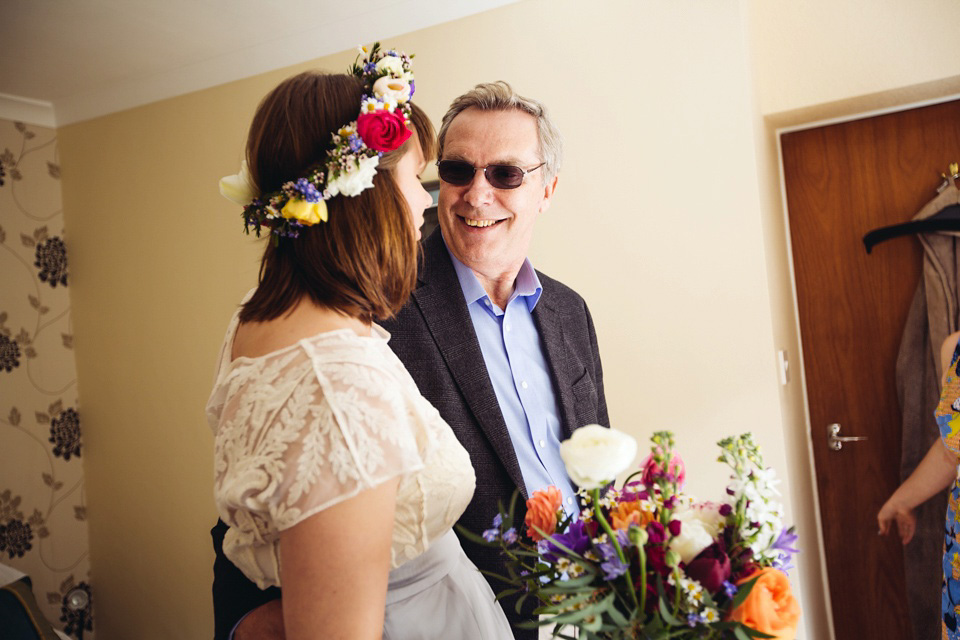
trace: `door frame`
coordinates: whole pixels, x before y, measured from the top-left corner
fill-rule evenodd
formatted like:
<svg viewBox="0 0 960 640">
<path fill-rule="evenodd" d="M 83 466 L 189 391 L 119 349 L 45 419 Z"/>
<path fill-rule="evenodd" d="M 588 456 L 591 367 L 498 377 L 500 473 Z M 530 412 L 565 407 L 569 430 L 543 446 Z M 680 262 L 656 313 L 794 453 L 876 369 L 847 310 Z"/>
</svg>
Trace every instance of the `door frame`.
<svg viewBox="0 0 960 640">
<path fill-rule="evenodd" d="M 806 532 L 800 540 L 806 550 L 815 550 L 816 558 L 813 563 L 819 570 L 819 585 L 802 585 L 805 607 L 816 606 L 823 619 L 820 625 L 814 620 L 805 625 L 809 631 L 812 624 L 827 628 L 816 631 L 818 639 L 825 630 L 829 640 L 835 640 L 833 608 L 831 602 L 813 449 L 813 435 L 800 324 L 797 289 L 782 150 L 782 136 L 788 133 L 818 128 L 960 100 L 960 81 L 951 83 L 949 93 L 916 100 L 917 93 L 910 87 L 868 96 L 865 100 L 853 100 L 814 106 L 787 113 L 761 116 L 765 122 L 764 138 L 768 145 L 772 142 L 775 153 L 779 216 L 772 206 L 764 215 L 763 226 L 779 226 L 765 231 L 767 256 L 771 256 L 767 272 L 779 271 L 787 276 L 790 299 L 773 310 L 774 330 L 778 354 L 786 350 L 789 356 L 789 373 L 781 371 L 781 405 L 785 429 L 802 430 L 805 458 L 802 463 L 802 477 L 791 474 L 791 498 L 803 497 L 802 502 L 812 503 L 812 514 L 807 514 L 806 525 L 815 530 L 816 541 L 809 540 L 810 534 Z M 793 395 L 783 381 L 785 375 L 799 383 Z M 820 602 L 810 603 L 813 593 L 820 594 Z M 812 576 L 809 562 L 804 576 L 809 580 Z M 915 99 L 908 101 L 897 100 L 901 96 L 909 96 Z M 783 243 L 782 248 L 770 245 Z M 960 162 L 960 148 L 957 153 Z"/>
</svg>

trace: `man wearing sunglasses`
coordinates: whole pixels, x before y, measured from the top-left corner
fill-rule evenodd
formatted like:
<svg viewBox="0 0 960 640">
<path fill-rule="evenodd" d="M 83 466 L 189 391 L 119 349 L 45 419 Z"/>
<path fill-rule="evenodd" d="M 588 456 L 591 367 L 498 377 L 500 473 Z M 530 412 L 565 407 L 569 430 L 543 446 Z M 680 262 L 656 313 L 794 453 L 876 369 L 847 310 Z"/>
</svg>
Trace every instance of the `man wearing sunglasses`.
<svg viewBox="0 0 960 640">
<path fill-rule="evenodd" d="M 439 229 L 423 241 L 423 255 L 416 292 L 396 318 L 382 324 L 391 334 L 390 344 L 421 390 L 449 424 L 470 455 L 476 474 L 476 491 L 459 524 L 476 533 L 488 529 L 501 504 L 507 505 L 517 487 L 522 491 L 515 522 L 524 522 L 524 500 L 536 490 L 553 484 L 563 492 L 565 511 L 577 510 L 575 491 L 559 456 L 559 443 L 575 429 L 591 422 L 609 425 L 594 325 L 583 299 L 568 287 L 534 270 L 527 257 L 536 221 L 548 209 L 555 190 L 562 152 L 561 137 L 539 102 L 517 95 L 506 82 L 479 85 L 455 100 L 443 119 L 439 135 Z M 282 638 L 282 617 L 276 591 L 259 592 L 221 553 L 223 523 L 213 530 L 216 553 L 214 592 L 217 640 L 226 637 L 239 619 L 255 608 L 237 627 L 233 640 Z M 506 569 L 497 551 L 460 539 L 466 553 L 480 569 L 502 575 Z M 515 599 L 506 598 L 502 606 L 512 624 L 533 618 L 531 601 L 522 616 L 515 612 Z M 514 630 L 517 638 L 537 638 L 537 630 Z M 488 578 L 495 593 L 505 587 L 495 579 Z"/>
</svg>

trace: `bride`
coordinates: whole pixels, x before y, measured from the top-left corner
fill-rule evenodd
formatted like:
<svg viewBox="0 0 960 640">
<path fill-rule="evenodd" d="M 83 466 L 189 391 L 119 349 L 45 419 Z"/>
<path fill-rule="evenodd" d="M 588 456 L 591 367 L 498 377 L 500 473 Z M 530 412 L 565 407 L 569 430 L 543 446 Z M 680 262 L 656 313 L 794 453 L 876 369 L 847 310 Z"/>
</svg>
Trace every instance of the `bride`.
<svg viewBox="0 0 960 640">
<path fill-rule="evenodd" d="M 425 114 L 410 101 L 414 88 L 408 55 L 374 45 L 347 75 L 303 73 L 283 81 L 259 104 L 248 134 L 245 171 L 220 183 L 224 194 L 244 205 L 245 230 L 268 234 L 258 285 L 244 300 L 228 327 L 206 413 L 215 435 L 215 498 L 221 518 L 230 526 L 222 546 L 227 557 L 262 589 L 282 585 L 282 615 L 286 638 L 513 638 L 509 626 L 486 581 L 464 554 L 451 528 L 471 499 L 475 480 L 469 457 L 435 409 L 426 401 L 387 343 L 389 335 L 374 323 L 399 311 L 415 286 L 418 230 L 431 200 L 417 178 L 434 152 L 434 130 Z"/>
</svg>

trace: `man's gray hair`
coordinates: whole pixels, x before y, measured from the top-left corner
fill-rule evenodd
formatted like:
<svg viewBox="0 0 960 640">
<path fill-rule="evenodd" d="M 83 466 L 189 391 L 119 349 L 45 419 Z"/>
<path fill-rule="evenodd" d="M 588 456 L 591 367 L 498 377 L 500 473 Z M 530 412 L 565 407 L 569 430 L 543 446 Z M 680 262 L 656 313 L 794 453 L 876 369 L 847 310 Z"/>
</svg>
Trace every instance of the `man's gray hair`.
<svg viewBox="0 0 960 640">
<path fill-rule="evenodd" d="M 515 109 L 529 114 L 535 118 L 537 123 L 540 160 L 544 163 L 543 178 L 545 183 L 558 174 L 562 160 L 562 138 L 558 130 L 550 118 L 544 105 L 538 101 L 518 95 L 506 81 L 480 84 L 455 99 L 443 117 L 438 136 L 438 158 L 443 159 L 445 139 L 449 126 L 456 116 L 468 108 L 475 108 L 485 111 L 506 111 Z"/>
</svg>

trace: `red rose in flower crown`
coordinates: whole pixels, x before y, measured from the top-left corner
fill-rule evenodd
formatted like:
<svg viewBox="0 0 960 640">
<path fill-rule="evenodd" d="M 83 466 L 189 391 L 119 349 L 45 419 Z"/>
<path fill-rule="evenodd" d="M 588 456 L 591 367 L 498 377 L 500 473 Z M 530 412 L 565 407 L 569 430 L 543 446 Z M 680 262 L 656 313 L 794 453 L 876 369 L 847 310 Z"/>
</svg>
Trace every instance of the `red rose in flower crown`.
<svg viewBox="0 0 960 640">
<path fill-rule="evenodd" d="M 407 128 L 404 116 L 397 112 L 391 112 L 386 109 L 378 109 L 378 110 L 360 115 L 357 121 L 357 132 L 367 147 L 378 151 L 387 152 L 397 149 L 411 136 L 411 131 Z"/>
</svg>

